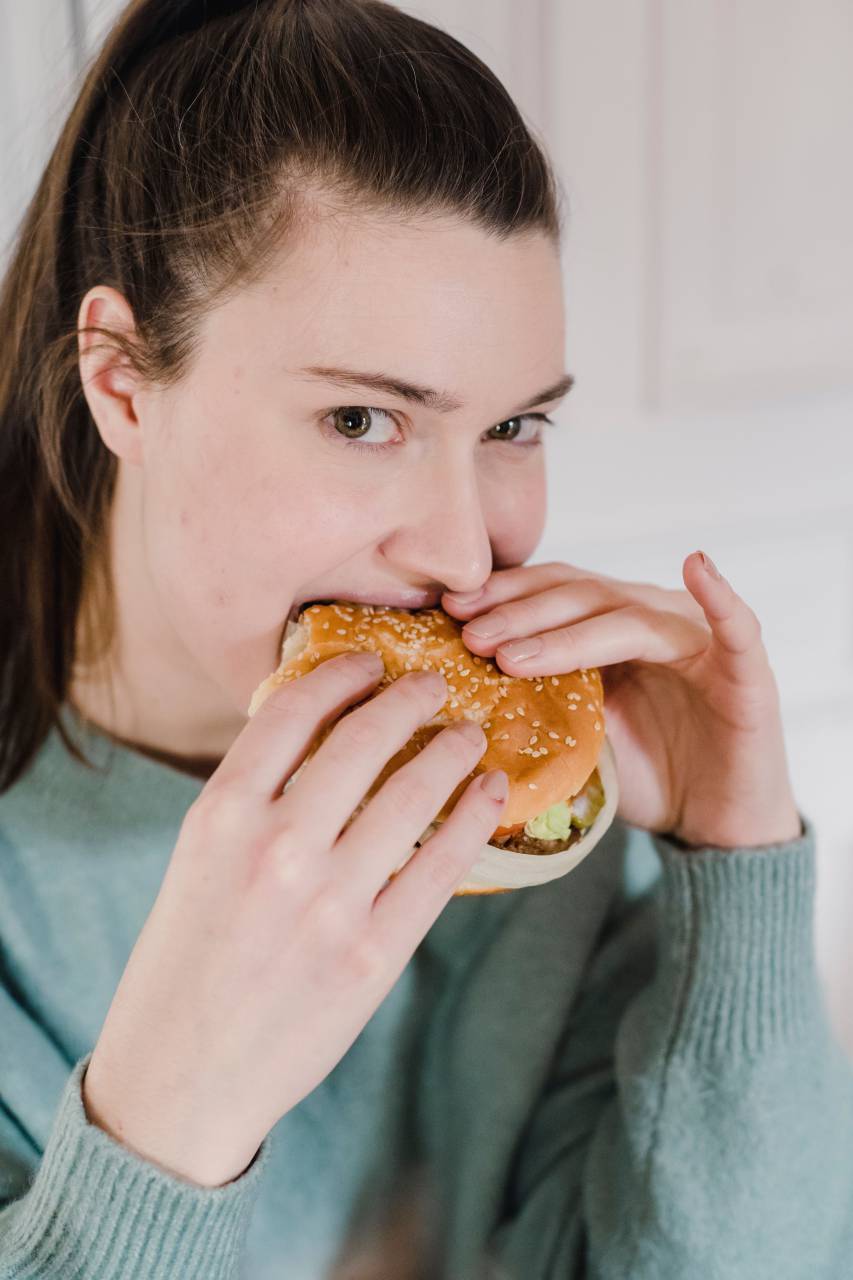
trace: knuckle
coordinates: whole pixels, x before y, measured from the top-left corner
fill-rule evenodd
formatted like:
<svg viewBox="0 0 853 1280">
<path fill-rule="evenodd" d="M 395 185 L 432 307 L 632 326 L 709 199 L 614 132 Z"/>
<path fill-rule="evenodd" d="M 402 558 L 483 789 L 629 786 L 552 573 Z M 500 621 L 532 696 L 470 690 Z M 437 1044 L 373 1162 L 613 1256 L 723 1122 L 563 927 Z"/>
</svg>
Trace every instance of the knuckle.
<svg viewBox="0 0 853 1280">
<path fill-rule="evenodd" d="M 385 957 L 379 941 L 368 932 L 360 932 L 350 944 L 345 959 L 345 966 L 349 976 L 357 981 L 370 981 L 380 976 L 385 967 Z"/>
<path fill-rule="evenodd" d="M 314 731 L 320 719 L 321 710 L 318 706 L 316 691 L 312 692 L 311 688 L 307 686 L 300 687 L 302 681 L 296 681 L 273 693 L 263 704 L 257 715 L 266 714 L 268 719 L 275 716 L 283 717 L 287 726 L 298 731 L 307 730 Z"/>
<path fill-rule="evenodd" d="M 762 639 L 763 631 L 760 618 L 750 606 L 746 606 L 747 622 L 754 643 L 758 643 Z"/>
<path fill-rule="evenodd" d="M 397 771 L 385 785 L 388 803 L 395 813 L 400 815 L 427 810 L 433 804 L 434 788 L 427 779 L 410 770 L 408 766 Z"/>
<path fill-rule="evenodd" d="M 383 735 L 382 721 L 373 709 L 364 708 L 352 712 L 342 718 L 330 736 L 335 752 L 340 751 L 347 752 L 354 747 L 363 748 L 370 748 L 379 744 Z"/>
<path fill-rule="evenodd" d="M 485 744 L 485 735 L 482 735 L 480 741 L 471 741 L 456 729 L 450 728 L 442 731 L 440 736 L 444 752 L 452 759 L 456 766 L 467 772 L 472 768 L 472 762 L 481 754 Z"/>
<path fill-rule="evenodd" d="M 537 607 L 529 599 L 519 599 L 507 604 L 499 606 L 497 611 L 506 617 L 512 628 L 520 631 L 535 630 L 540 626 L 540 617 Z"/>
<path fill-rule="evenodd" d="M 337 946 L 348 937 L 352 929 L 353 914 L 350 904 L 340 892 L 326 886 L 311 903 L 307 913 L 310 936 L 326 946 Z"/>
<path fill-rule="evenodd" d="M 421 856 L 423 860 L 425 875 L 432 885 L 441 892 L 445 892 L 454 886 L 461 875 L 463 869 L 458 860 L 450 851 L 444 841 L 437 836 L 434 836 L 421 847 Z"/>
<path fill-rule="evenodd" d="M 437 678 L 432 682 L 408 677 L 416 673 L 407 673 L 407 677 L 402 677 L 395 681 L 393 687 L 398 691 L 399 695 L 412 705 L 418 715 L 422 716 L 435 710 L 436 702 L 440 691 L 442 698 L 446 698 L 447 690 L 447 682 L 441 673 L 434 671 L 430 673 Z"/>
<path fill-rule="evenodd" d="M 231 831 L 243 823 L 246 817 L 246 798 L 235 784 L 219 783 L 212 787 L 206 787 L 195 800 L 185 814 L 184 822 L 192 831 L 203 838 L 209 838 L 224 831 Z"/>
</svg>

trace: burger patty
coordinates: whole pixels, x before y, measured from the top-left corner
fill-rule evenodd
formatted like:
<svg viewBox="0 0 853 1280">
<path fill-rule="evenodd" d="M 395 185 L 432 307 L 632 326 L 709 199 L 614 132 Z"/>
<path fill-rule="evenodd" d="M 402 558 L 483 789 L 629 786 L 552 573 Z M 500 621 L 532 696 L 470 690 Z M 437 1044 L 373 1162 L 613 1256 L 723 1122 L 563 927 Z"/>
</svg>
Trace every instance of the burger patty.
<svg viewBox="0 0 853 1280">
<path fill-rule="evenodd" d="M 511 851 L 533 855 L 550 854 L 564 851 L 580 840 L 584 833 L 573 826 L 566 839 L 543 839 L 531 837 L 522 830 L 504 837 L 494 837 L 489 841 L 493 845 Z"/>
</svg>

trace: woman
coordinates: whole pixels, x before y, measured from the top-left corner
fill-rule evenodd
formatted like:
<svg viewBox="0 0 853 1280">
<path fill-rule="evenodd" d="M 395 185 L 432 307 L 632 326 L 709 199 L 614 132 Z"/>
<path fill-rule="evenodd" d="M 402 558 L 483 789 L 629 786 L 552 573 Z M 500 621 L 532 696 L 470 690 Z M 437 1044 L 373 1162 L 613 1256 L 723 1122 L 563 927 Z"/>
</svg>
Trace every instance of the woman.
<svg viewBox="0 0 853 1280">
<path fill-rule="evenodd" d="M 558 194 L 549 164 L 491 71 L 445 33 L 376 0 L 272 0 L 242 4 L 134 0 L 121 15 L 89 71 L 20 230 L 0 301 L 5 339 L 0 376 L 3 577 L 0 922 L 3 944 L 0 1274 L 117 1278 L 384 1276 L 570 1278 L 838 1277 L 852 1251 L 851 1071 L 828 1026 L 813 954 L 814 833 L 791 794 L 775 683 L 754 614 L 700 552 L 685 558 L 683 592 L 606 578 L 565 563 L 527 564 L 544 527 L 546 414 L 565 392 Z M 441 679 L 407 675 L 370 700 L 381 673 L 348 656 L 332 660 L 246 716 L 251 692 L 276 664 L 283 621 L 294 600 L 357 598 L 413 606 L 439 603 L 465 623 L 466 643 L 513 675 L 547 674 L 600 665 L 621 788 L 619 821 L 576 873 L 535 890 L 450 900 L 501 813 L 503 774 L 471 783 L 451 817 L 385 890 L 387 876 L 484 749 L 449 729 L 387 783 L 339 840 L 344 822 L 389 758 L 445 698 Z M 324 723 L 351 707 L 285 797 L 281 791 Z"/>
</svg>

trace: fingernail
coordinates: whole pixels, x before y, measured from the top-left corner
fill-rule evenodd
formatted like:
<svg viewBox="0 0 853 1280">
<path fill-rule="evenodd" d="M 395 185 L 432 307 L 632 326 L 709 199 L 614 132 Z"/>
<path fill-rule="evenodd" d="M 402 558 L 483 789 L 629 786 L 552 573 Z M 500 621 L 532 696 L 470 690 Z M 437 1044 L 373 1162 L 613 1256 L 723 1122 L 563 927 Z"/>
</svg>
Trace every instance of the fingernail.
<svg viewBox="0 0 853 1280">
<path fill-rule="evenodd" d="M 446 593 L 447 598 L 452 602 L 461 605 L 466 605 L 480 599 L 484 592 L 484 588 L 478 591 L 469 593 Z"/>
<path fill-rule="evenodd" d="M 479 638 L 488 639 L 500 634 L 506 629 L 506 619 L 498 613 L 478 620 L 466 625 L 464 629 L 466 634 L 471 634 Z"/>
<path fill-rule="evenodd" d="M 514 661 L 523 661 L 538 655 L 542 650 L 543 646 L 542 641 L 537 638 L 529 638 L 501 645 L 497 653 Z"/>
<path fill-rule="evenodd" d="M 704 551 L 700 551 L 701 560 L 705 571 L 714 579 L 719 580 L 722 576 L 711 558 L 706 555 Z"/>
<path fill-rule="evenodd" d="M 497 801 L 505 801 L 508 793 L 508 778 L 505 771 L 497 770 L 484 775 L 481 785 L 482 790 L 491 798 Z"/>
</svg>

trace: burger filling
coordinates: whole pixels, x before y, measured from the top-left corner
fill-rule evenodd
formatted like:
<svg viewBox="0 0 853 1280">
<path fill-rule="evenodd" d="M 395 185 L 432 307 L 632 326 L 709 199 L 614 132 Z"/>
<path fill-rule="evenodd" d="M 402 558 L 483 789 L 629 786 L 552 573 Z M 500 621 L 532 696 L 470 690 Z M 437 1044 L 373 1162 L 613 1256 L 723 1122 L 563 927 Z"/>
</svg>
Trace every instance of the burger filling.
<svg viewBox="0 0 853 1280">
<path fill-rule="evenodd" d="M 532 854 L 545 854 L 563 851 L 579 841 L 593 823 L 604 804 L 605 797 L 599 773 L 596 768 L 580 792 L 567 800 L 559 802 L 526 822 L 522 830 L 502 836 L 493 836 L 490 841 L 494 846 L 517 852 Z"/>
</svg>

